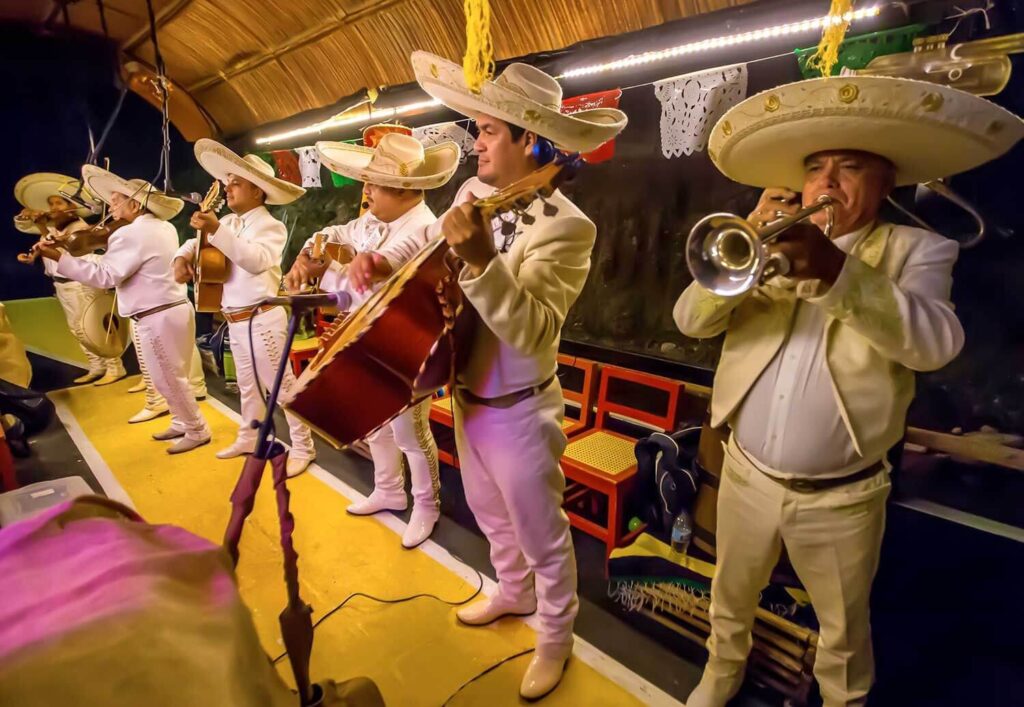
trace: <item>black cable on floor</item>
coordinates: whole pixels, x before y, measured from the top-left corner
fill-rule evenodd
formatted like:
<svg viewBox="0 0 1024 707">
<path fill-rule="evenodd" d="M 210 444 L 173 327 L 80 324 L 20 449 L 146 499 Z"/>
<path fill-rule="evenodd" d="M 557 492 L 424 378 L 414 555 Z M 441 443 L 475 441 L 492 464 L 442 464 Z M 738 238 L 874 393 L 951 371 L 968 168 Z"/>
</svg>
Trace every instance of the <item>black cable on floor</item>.
<svg viewBox="0 0 1024 707">
<path fill-rule="evenodd" d="M 534 652 L 536 648 L 529 648 L 508 656 L 493 664 L 464 683 L 442 703 L 442 707 L 449 705 L 454 698 L 466 688 L 474 682 L 500 667 L 502 665 L 515 659 Z"/>
<path fill-rule="evenodd" d="M 421 598 L 430 598 L 452 607 L 464 605 L 476 598 L 482 591 L 484 583 L 484 577 L 480 571 L 473 569 L 477 574 L 479 582 L 474 592 L 468 597 L 459 601 L 450 601 L 429 593 L 420 593 L 413 595 L 391 599 L 378 597 L 362 592 L 356 592 L 349 595 L 341 602 L 316 621 L 313 625 L 314 630 L 327 619 L 335 613 L 339 611 L 351 600 L 357 597 L 363 597 L 384 604 L 397 604 L 404 603 Z M 273 659 L 272 663 L 276 664 L 287 656 L 287 650 Z"/>
</svg>

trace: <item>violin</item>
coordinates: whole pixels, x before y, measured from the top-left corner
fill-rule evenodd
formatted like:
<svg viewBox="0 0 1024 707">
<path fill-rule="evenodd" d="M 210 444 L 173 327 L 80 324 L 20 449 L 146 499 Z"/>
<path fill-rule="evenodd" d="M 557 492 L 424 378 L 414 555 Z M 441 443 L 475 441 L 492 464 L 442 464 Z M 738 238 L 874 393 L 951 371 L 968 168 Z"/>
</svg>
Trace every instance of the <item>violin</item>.
<svg viewBox="0 0 1024 707">
<path fill-rule="evenodd" d="M 107 247 L 110 235 L 123 226 L 127 225 L 129 221 L 122 219 L 112 219 L 108 217 L 97 224 L 87 229 L 79 230 L 59 237 L 45 236 L 38 243 L 55 246 L 67 251 L 71 256 L 78 257 Z M 31 252 L 17 255 L 19 262 L 32 265 L 41 253 L 34 245 Z"/>
</svg>

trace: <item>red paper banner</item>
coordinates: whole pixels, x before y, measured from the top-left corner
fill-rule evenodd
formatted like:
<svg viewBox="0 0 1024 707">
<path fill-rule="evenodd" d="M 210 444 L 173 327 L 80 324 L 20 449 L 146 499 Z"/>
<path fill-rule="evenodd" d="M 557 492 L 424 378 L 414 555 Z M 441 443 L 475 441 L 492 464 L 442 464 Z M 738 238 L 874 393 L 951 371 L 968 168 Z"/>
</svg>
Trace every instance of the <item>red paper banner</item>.
<svg viewBox="0 0 1024 707">
<path fill-rule="evenodd" d="M 274 161 L 276 177 L 294 184 L 301 186 L 302 182 L 301 172 L 299 166 L 297 154 L 292 150 L 278 150 L 271 153 Z"/>
<path fill-rule="evenodd" d="M 562 100 L 562 113 L 571 114 L 586 110 L 601 108 L 618 108 L 621 95 L 621 89 L 614 89 L 605 91 L 586 94 Z M 615 142 L 613 138 L 591 152 L 581 155 L 582 159 L 588 163 L 593 164 L 609 160 L 614 156 L 614 148 Z"/>
</svg>

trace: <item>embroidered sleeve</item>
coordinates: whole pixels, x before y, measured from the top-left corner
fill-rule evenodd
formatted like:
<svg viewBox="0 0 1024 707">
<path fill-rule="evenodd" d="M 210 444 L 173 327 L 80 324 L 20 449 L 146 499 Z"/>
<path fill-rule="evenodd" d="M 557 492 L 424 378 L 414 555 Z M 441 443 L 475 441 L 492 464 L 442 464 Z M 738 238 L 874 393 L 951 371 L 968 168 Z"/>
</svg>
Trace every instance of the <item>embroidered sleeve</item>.
<svg viewBox="0 0 1024 707">
<path fill-rule="evenodd" d="M 730 297 L 719 296 L 703 288 L 697 282 L 692 282 L 680 296 L 673 310 L 673 317 L 678 328 L 683 334 L 692 338 L 708 338 L 716 336 L 726 330 L 732 312 L 749 294 Z"/>
<path fill-rule="evenodd" d="M 887 357 L 913 370 L 926 371 L 939 369 L 956 357 L 963 345 L 964 335 L 950 298 L 952 269 L 958 255 L 958 243 L 945 239 L 938 238 L 918 243 L 909 254 L 897 280 L 893 280 L 882 270 L 872 267 L 858 257 L 849 255 L 836 282 L 821 296 L 807 298 L 808 302 L 824 307 L 828 314 L 868 339 L 874 348 Z"/>
</svg>

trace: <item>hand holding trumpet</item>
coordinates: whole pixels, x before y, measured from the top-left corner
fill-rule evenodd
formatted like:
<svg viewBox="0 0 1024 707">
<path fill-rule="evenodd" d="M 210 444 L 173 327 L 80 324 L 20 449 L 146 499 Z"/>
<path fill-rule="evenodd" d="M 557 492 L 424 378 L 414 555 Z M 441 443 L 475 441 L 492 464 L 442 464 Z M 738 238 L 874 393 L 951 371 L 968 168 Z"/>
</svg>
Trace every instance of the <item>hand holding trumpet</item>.
<svg viewBox="0 0 1024 707">
<path fill-rule="evenodd" d="M 819 227 L 806 220 L 790 226 L 767 245 L 769 253 L 783 256 L 790 263 L 786 276 L 795 280 L 817 279 L 828 285 L 833 284 L 842 269 L 846 256 Z M 802 207 L 800 194 L 785 188 L 767 188 L 762 194 L 757 206 L 747 219 L 758 231 L 762 231 L 772 223 L 781 219 L 794 216 Z"/>
</svg>

